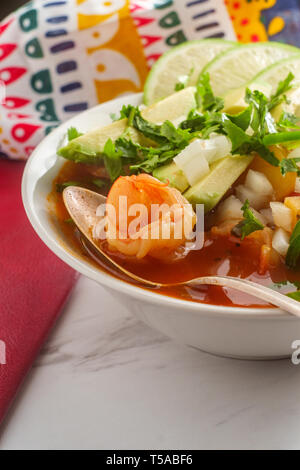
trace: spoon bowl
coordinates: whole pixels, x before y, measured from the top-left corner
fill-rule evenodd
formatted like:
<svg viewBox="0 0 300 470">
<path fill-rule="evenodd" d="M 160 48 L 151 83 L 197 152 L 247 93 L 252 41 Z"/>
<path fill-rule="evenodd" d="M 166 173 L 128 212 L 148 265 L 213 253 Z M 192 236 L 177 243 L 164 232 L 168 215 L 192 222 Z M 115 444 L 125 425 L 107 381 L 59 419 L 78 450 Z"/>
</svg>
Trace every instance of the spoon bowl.
<svg viewBox="0 0 300 470">
<path fill-rule="evenodd" d="M 80 232 L 86 237 L 96 250 L 120 271 L 130 278 L 148 287 L 169 287 L 183 285 L 211 285 L 232 288 L 256 297 L 283 309 L 291 314 L 300 317 L 300 303 L 285 295 L 270 288 L 248 280 L 226 276 L 203 276 L 186 281 L 177 283 L 163 283 L 151 281 L 136 275 L 123 267 L 108 255 L 94 239 L 92 233 L 92 228 L 101 221 L 101 216 L 98 215 L 97 208 L 106 202 L 106 197 L 87 189 L 76 186 L 70 186 L 64 189 L 63 194 L 64 203 L 70 215 Z"/>
</svg>

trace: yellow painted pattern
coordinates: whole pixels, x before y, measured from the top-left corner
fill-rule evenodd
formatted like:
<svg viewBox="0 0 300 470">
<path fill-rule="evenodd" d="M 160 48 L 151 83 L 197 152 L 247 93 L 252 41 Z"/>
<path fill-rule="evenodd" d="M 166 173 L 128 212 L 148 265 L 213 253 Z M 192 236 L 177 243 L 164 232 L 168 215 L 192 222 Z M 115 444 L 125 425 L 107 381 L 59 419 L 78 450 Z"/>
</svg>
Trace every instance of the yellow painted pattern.
<svg viewBox="0 0 300 470">
<path fill-rule="evenodd" d="M 78 28 L 85 37 L 86 51 L 92 64 L 93 72 L 93 81 L 95 85 L 98 102 L 104 102 L 127 92 L 136 92 L 141 91 L 148 72 L 148 67 L 140 38 L 129 11 L 129 0 L 114 0 L 108 1 L 96 0 L 77 0 L 77 10 Z"/>
<path fill-rule="evenodd" d="M 285 26 L 283 18 L 275 17 L 271 22 L 267 32 L 265 25 L 261 22 L 260 18 L 263 11 L 272 7 L 276 4 L 276 0 L 225 0 L 225 4 L 227 8 L 237 36 L 239 41 L 244 43 L 262 41 L 267 41 L 269 37 L 280 32 Z"/>
</svg>

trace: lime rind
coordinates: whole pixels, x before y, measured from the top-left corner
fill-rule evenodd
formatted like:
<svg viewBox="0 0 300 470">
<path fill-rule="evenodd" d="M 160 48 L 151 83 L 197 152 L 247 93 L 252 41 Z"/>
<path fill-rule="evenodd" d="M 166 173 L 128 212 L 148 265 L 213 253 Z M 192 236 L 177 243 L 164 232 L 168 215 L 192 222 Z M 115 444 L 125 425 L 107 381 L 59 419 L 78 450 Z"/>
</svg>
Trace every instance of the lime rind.
<svg viewBox="0 0 300 470">
<path fill-rule="evenodd" d="M 192 85 L 196 84 L 199 74 L 204 66 L 216 55 L 223 50 L 239 47 L 236 42 L 213 38 L 208 39 L 188 41 L 173 48 L 165 53 L 155 64 L 152 68 L 149 74 L 144 87 L 144 104 L 149 105 L 168 96 L 174 92 L 175 85 L 180 75 L 188 75 L 194 67 L 192 75 L 189 80 L 188 85 Z M 188 54 L 195 49 L 195 56 Z"/>
<path fill-rule="evenodd" d="M 298 50 L 298 54 L 289 57 L 276 62 L 269 66 L 264 69 L 255 76 L 251 82 L 256 81 L 264 81 L 269 83 L 272 87 L 274 92 L 280 80 L 284 80 L 290 71 L 295 75 L 295 80 L 300 80 L 300 50 Z"/>
<path fill-rule="evenodd" d="M 199 79 L 205 73 L 209 73 L 211 85 L 214 92 L 218 96 L 222 95 L 231 89 L 238 88 L 250 81 L 262 70 L 278 61 L 299 53 L 299 49 L 293 46 L 274 42 L 262 42 L 260 43 L 241 45 L 237 48 L 231 48 L 220 53 L 205 66 L 200 74 Z"/>
</svg>

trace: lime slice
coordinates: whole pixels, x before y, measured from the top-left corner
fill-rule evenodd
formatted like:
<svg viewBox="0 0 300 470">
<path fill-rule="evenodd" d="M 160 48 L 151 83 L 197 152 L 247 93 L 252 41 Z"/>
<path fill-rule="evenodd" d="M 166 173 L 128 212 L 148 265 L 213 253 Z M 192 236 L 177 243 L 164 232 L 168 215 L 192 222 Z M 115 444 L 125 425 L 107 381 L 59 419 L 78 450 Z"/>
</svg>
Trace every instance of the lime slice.
<svg viewBox="0 0 300 470">
<path fill-rule="evenodd" d="M 217 97 L 225 94 L 228 90 L 240 87 L 251 80 L 262 70 L 280 60 L 296 54 L 300 52 L 298 48 L 292 46 L 274 42 L 260 42 L 262 43 L 249 44 L 230 49 L 221 53 L 205 66 L 201 73 L 209 72 L 210 77 L 210 81 L 213 91 Z"/>
<path fill-rule="evenodd" d="M 253 81 L 261 82 L 263 81 L 267 83 L 272 86 L 272 93 L 276 90 L 279 81 L 284 80 L 287 76 L 290 71 L 295 75 L 295 80 L 300 80 L 300 49 L 297 54 L 279 61 L 268 67 L 263 70 L 254 77 Z"/>
<path fill-rule="evenodd" d="M 175 86 L 178 81 L 179 77 L 190 75 L 188 85 L 195 85 L 197 81 L 199 74 L 205 65 L 217 55 L 226 49 L 234 47 L 236 43 L 219 39 L 205 39 L 199 40 L 189 41 L 173 48 L 161 57 L 152 68 L 145 83 L 144 92 L 144 103 L 148 105 L 152 104 L 163 98 L 172 94 L 175 90 Z"/>
</svg>

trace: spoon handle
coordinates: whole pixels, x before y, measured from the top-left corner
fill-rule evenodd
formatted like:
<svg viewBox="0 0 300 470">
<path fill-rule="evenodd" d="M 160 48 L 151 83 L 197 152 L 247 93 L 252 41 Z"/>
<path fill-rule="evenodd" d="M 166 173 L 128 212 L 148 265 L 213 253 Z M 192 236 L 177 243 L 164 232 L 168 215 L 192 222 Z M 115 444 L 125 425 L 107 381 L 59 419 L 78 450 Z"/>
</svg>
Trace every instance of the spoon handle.
<svg viewBox="0 0 300 470">
<path fill-rule="evenodd" d="M 297 301 L 281 293 L 270 288 L 245 279 L 236 278 L 228 276 L 208 276 L 204 277 L 196 278 L 186 283 L 189 284 L 199 284 L 214 285 L 232 288 L 254 296 L 278 307 L 300 318 L 300 302 Z"/>
</svg>

